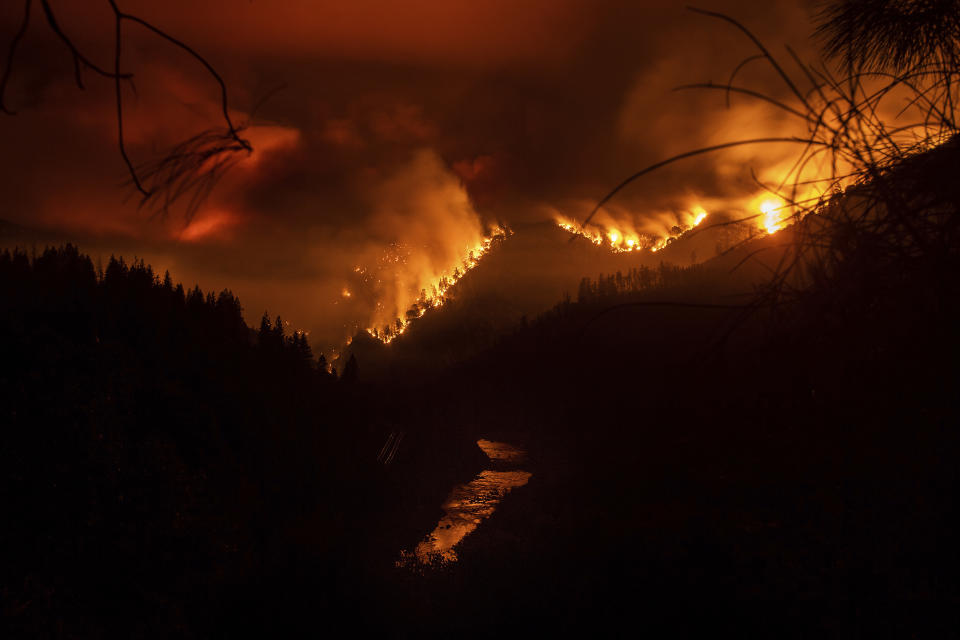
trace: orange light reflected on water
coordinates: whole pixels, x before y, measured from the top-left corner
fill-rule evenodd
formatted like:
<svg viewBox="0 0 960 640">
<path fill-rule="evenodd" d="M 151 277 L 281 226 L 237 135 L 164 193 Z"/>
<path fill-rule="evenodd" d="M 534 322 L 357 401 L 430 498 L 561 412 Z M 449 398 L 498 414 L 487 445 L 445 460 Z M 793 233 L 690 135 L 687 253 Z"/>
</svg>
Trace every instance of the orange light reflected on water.
<svg viewBox="0 0 960 640">
<path fill-rule="evenodd" d="M 445 513 L 431 533 L 411 551 L 403 551 L 396 565 L 409 567 L 438 565 L 457 561 L 455 547 L 493 513 L 500 502 L 511 490 L 526 485 L 532 474 L 521 470 L 484 470 L 469 483 L 455 486 L 442 506 Z M 523 450 L 506 443 L 481 439 L 476 443 L 494 463 L 518 463 L 526 457 Z"/>
<path fill-rule="evenodd" d="M 518 463 L 523 461 L 526 457 L 526 452 L 521 448 L 502 442 L 497 442 L 484 439 L 477 440 L 478 447 L 493 461 L 498 462 L 505 462 Z"/>
</svg>

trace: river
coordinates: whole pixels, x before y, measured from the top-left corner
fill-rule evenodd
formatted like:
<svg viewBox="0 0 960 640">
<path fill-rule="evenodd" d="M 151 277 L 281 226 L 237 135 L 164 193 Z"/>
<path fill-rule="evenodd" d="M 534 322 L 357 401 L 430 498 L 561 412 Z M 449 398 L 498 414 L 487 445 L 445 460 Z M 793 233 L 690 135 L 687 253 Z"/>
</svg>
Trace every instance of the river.
<svg viewBox="0 0 960 640">
<path fill-rule="evenodd" d="M 401 552 L 397 565 L 414 567 L 435 566 L 457 561 L 456 546 L 468 535 L 475 531 L 496 509 L 498 505 L 512 490 L 526 485 L 533 474 L 516 468 L 526 460 L 526 452 L 519 447 L 506 443 L 480 439 L 476 444 L 487 455 L 492 468 L 483 470 L 470 483 L 455 485 L 441 507 L 445 513 L 432 532 L 419 542 L 412 551 L 406 550 Z"/>
</svg>

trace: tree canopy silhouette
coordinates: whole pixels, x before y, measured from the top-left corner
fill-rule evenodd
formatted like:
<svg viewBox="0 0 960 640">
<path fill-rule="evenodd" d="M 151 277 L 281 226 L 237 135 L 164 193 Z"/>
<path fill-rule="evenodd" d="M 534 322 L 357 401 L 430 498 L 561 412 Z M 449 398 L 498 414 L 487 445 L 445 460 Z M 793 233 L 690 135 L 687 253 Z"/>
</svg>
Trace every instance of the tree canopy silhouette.
<svg viewBox="0 0 960 640">
<path fill-rule="evenodd" d="M 827 4 L 819 14 L 817 34 L 825 41 L 824 51 L 828 57 L 840 59 L 849 70 L 862 68 L 875 71 L 903 71 L 919 65 L 932 65 L 956 68 L 960 57 L 960 2 L 956 0 L 837 0 Z"/>
</svg>

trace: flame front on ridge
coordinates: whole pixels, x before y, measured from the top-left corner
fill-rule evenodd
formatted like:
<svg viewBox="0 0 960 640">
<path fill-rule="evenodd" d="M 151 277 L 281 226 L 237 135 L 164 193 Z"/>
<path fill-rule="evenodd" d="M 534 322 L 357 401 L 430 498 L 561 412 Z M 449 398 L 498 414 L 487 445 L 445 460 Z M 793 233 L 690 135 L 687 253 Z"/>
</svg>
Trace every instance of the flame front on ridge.
<svg viewBox="0 0 960 640">
<path fill-rule="evenodd" d="M 407 330 L 413 321 L 425 315 L 429 310 L 439 308 L 446 302 L 449 291 L 466 273 L 475 268 L 496 244 L 513 233 L 508 228 L 494 225 L 478 245 L 467 251 L 459 266 L 455 267 L 452 272 L 443 274 L 432 282 L 429 291 L 426 288 L 422 289 L 416 301 L 409 307 L 404 317 L 396 318 L 393 323 L 382 328 L 370 327 L 366 329 L 367 333 L 387 345 Z"/>
<path fill-rule="evenodd" d="M 648 250 L 655 252 L 663 248 L 670 242 L 683 234 L 699 225 L 708 215 L 705 209 L 698 206 L 691 211 L 692 221 L 688 224 L 675 225 L 666 235 L 656 235 L 651 233 L 631 231 L 591 222 L 590 227 L 585 227 L 574 221 L 561 215 L 555 216 L 555 221 L 560 228 L 569 233 L 580 236 L 599 246 L 605 246 L 615 253 L 627 253 L 637 251 Z"/>
</svg>

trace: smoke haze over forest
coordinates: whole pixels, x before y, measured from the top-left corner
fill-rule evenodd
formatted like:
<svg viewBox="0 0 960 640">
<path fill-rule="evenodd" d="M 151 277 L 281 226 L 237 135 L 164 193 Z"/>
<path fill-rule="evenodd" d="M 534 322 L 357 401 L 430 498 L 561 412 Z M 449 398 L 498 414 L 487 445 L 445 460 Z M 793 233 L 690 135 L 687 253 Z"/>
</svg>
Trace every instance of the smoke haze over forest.
<svg viewBox="0 0 960 640">
<path fill-rule="evenodd" d="M 255 150 L 230 171 L 191 219 L 175 208 L 164 216 L 139 209 L 117 146 L 112 81 L 86 70 L 83 92 L 76 87 L 70 54 L 43 23 L 40 8 L 21 47 L 7 93 L 7 103 L 18 115 L 0 120 L 5 151 L 0 187 L 6 195 L 0 219 L 75 240 L 94 255 L 136 254 L 179 279 L 210 289 L 229 287 L 240 297 L 251 325 L 266 308 L 311 333 L 313 344 L 326 349 L 394 304 L 392 290 L 412 287 L 449 269 L 497 223 L 512 226 L 564 217 L 581 220 L 600 197 L 629 173 L 672 154 L 739 137 L 791 133 L 781 115 L 735 98 L 729 111 L 720 92 L 671 92 L 674 86 L 697 82 L 725 82 L 738 62 L 752 53 L 749 43 L 729 25 L 686 11 L 677 2 L 559 1 L 453 3 L 422 0 L 401 5 L 377 0 L 338 2 L 151 3 L 139 0 L 121 6 L 191 44 L 225 77 L 234 121 L 250 124 L 243 133 Z M 134 24 L 125 28 L 125 70 L 133 73 L 136 91 L 125 89 L 127 145 L 135 164 L 154 161 L 180 140 L 220 124 L 218 87 L 197 62 Z M 762 176 L 785 161 L 782 149 L 749 148 L 678 165 L 623 192 L 604 215 L 626 227 L 665 231 L 701 204 L 718 220 L 756 192 L 749 167 Z M 815 49 L 810 21 L 814 3 L 779 0 L 765 4 L 725 1 L 706 7 L 736 16 L 773 46 L 790 43 L 802 56 Z M 93 60 L 112 62 L 112 16 L 107 3 L 57 2 L 61 26 Z M 23 10 L 20 2 L 0 7 L 0 37 L 7 43 Z M 358 267 L 382 281 L 374 288 L 357 281 Z"/>
</svg>

